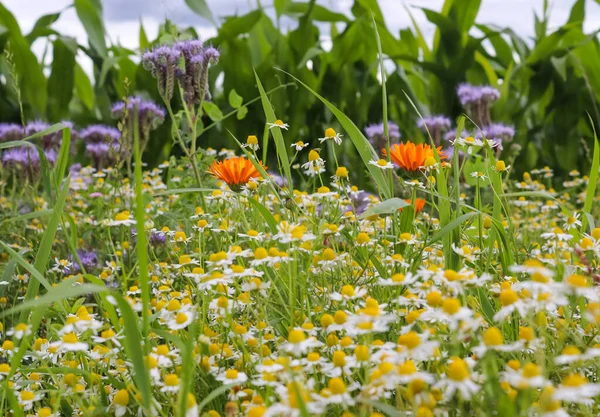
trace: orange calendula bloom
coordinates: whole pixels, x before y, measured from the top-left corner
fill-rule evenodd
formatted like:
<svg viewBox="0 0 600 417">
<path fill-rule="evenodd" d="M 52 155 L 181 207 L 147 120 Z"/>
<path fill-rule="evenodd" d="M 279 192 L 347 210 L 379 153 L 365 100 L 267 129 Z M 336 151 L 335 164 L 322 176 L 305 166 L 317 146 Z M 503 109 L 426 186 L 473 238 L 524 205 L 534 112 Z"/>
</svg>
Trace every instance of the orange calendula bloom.
<svg viewBox="0 0 600 417">
<path fill-rule="evenodd" d="M 429 157 L 434 157 L 433 149 L 430 145 L 422 144 L 415 144 L 409 141 L 405 143 L 395 144 L 390 147 L 391 159 L 397 166 L 408 171 L 416 171 L 425 165 L 425 160 Z M 442 149 L 441 146 L 437 148 L 441 160 L 447 157 L 442 153 Z M 383 152 L 386 156 L 386 151 L 384 148 Z"/>
<path fill-rule="evenodd" d="M 416 214 L 420 213 L 424 207 L 426 203 L 426 200 L 421 198 L 416 198 L 415 203 L 414 209 Z M 405 201 L 410 204 L 412 203 L 410 199 L 406 199 Z"/>
<path fill-rule="evenodd" d="M 214 161 L 207 172 L 226 183 L 231 187 L 236 188 L 248 183 L 253 178 L 260 177 L 260 173 L 252 163 L 252 162 L 244 157 L 237 157 L 224 160 L 225 161 Z"/>
<path fill-rule="evenodd" d="M 416 198 L 415 203 L 415 208 L 414 206 L 415 214 L 416 214 L 420 213 L 424 207 L 426 203 L 426 200 L 421 198 Z M 408 203 L 408 204 L 412 204 L 412 203 L 411 199 L 405 199 L 404 201 Z M 398 210 L 402 211 L 402 207 Z"/>
</svg>

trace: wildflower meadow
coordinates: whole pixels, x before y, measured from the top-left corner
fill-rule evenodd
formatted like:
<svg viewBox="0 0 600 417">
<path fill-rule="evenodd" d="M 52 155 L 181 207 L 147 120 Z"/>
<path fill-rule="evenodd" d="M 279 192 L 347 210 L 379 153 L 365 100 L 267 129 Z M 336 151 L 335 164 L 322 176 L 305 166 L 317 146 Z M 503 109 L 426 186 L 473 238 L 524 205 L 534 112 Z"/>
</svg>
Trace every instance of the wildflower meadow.
<svg viewBox="0 0 600 417">
<path fill-rule="evenodd" d="M 0 3 L 1 91 L 8 91 L 0 125 L 0 415 L 20 417 L 97 416 L 218 417 L 307 416 L 380 417 L 526 416 L 549 417 L 600 415 L 600 199 L 597 185 L 600 163 L 595 75 L 576 63 L 582 48 L 599 49 L 596 31 L 584 41 L 569 31 L 582 30 L 582 1 L 577 1 L 564 28 L 523 47 L 531 57 L 508 70 L 477 52 L 484 79 L 454 62 L 449 76 L 426 81 L 434 93 L 453 102 L 446 113 L 432 102 L 419 102 L 422 74 L 389 65 L 394 59 L 409 60 L 408 50 L 395 57 L 376 1 L 356 1 L 345 33 L 359 27 L 372 49 L 345 49 L 350 67 L 367 72 L 379 95 L 365 103 L 326 92 L 335 87 L 348 88 L 343 72 L 325 51 L 294 57 L 303 67 L 309 59 L 313 68 L 290 73 L 274 58 L 267 78 L 255 55 L 238 53 L 244 67 L 221 66 L 262 34 L 235 32 L 239 17 L 226 18 L 216 39 L 204 40 L 167 22 L 156 39 L 131 52 L 137 66 L 131 77 L 118 76 L 127 65 L 117 44 L 106 50 L 104 31 L 94 30 L 94 1 L 76 0 L 74 4 L 89 35 L 89 53 L 95 60 L 94 100 L 85 103 L 89 79 L 76 62 L 68 101 L 52 100 L 38 109 L 23 65 L 36 57 Z M 425 68 L 451 26 L 475 17 L 480 2 L 446 1 L 442 12 L 424 11 L 439 27 L 432 45 L 416 30 L 401 30 L 402 45 L 415 50 L 414 64 Z M 308 40 L 312 19 L 328 22 L 347 19 L 313 2 L 275 1 L 276 14 L 298 15 Z M 565 70 L 564 79 L 557 75 L 551 91 L 516 100 L 530 64 L 541 70 L 545 59 Z M 54 44 L 53 68 L 71 46 L 59 33 L 43 34 L 51 17 L 35 27 Z M 498 51 L 520 49 L 516 34 L 505 31 L 495 37 L 477 25 Z M 568 116 L 557 102 L 563 80 L 579 102 Z M 252 75 L 243 97 L 230 86 L 237 73 Z M 341 76 L 315 82 L 329 64 Z M 206 17 L 205 1 L 189 1 L 193 10 Z M 573 123 L 570 137 L 562 137 L 563 116 Z M 58 77 L 44 80 L 53 96 Z M 297 98 L 299 109 L 319 109 L 308 113 L 291 111 Z M 448 50 L 437 49 L 440 66 Z M 225 81 L 214 78 L 218 71 L 225 71 Z M 475 15 L 464 17 L 468 2 Z"/>
</svg>

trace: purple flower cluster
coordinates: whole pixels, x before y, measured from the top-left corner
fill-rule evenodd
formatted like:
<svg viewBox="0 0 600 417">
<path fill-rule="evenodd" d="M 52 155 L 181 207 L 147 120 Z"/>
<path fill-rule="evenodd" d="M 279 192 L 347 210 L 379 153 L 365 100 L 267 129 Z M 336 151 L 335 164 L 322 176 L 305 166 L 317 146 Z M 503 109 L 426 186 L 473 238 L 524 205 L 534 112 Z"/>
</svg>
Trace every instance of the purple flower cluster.
<svg viewBox="0 0 600 417">
<path fill-rule="evenodd" d="M 512 126 L 508 126 L 501 123 L 493 123 L 489 125 L 484 127 L 476 133 L 475 138 L 482 138 L 484 137 L 491 140 L 496 140 L 502 142 L 508 142 L 512 140 L 515 134 L 515 130 Z"/>
<path fill-rule="evenodd" d="M 126 102 L 117 102 L 112 107 L 112 114 L 114 118 L 124 119 L 127 126 L 126 134 L 122 139 L 120 149 L 123 154 L 131 156 L 133 147 L 134 118 L 136 113 L 140 138 L 141 151 L 143 152 L 148 141 L 151 130 L 155 130 L 159 125 L 163 123 L 165 116 L 165 111 L 153 101 L 149 100 L 144 100 L 140 97 L 128 97 Z"/>
<path fill-rule="evenodd" d="M 218 62 L 219 51 L 211 46 L 206 46 L 199 40 L 193 39 L 184 41 L 179 41 L 171 46 L 163 45 L 143 54 L 142 61 L 144 67 L 150 71 L 157 80 L 159 92 L 165 101 L 169 102 L 173 95 L 175 79 L 178 79 L 184 92 L 184 100 L 189 107 L 201 102 L 207 96 L 208 72 L 209 66 Z M 183 69 L 179 66 L 183 58 Z"/>
<path fill-rule="evenodd" d="M 160 46 L 151 51 L 144 53 L 142 57 L 142 62 L 144 67 L 151 72 L 158 82 L 158 89 L 160 94 L 166 101 L 170 100 L 173 94 L 176 72 L 178 68 L 181 56 L 181 52 L 167 46 Z"/>
<path fill-rule="evenodd" d="M 488 103 L 493 102 L 500 98 L 500 92 L 496 89 L 490 86 L 474 86 L 467 83 L 463 83 L 458 86 L 457 91 L 458 98 L 463 106 L 472 105 L 476 105 L 480 103 Z"/>
<path fill-rule="evenodd" d="M 441 143 L 442 134 L 451 128 L 452 123 L 449 118 L 441 115 L 437 115 L 424 118 L 418 121 L 417 125 L 422 131 L 427 132 L 431 135 L 436 145 L 439 146 Z"/>
<path fill-rule="evenodd" d="M 474 122 L 479 126 L 487 126 L 491 124 L 490 107 L 491 103 L 500 98 L 500 94 L 498 90 L 490 86 L 475 86 L 464 83 L 458 86 L 457 91 L 458 98 L 461 103 L 469 113 Z"/>
<path fill-rule="evenodd" d="M 369 141 L 373 146 L 377 150 L 383 149 L 386 145 L 387 141 L 384 134 L 384 126 L 383 122 L 378 124 L 371 124 L 365 127 L 364 131 Z M 398 125 L 395 123 L 390 121 L 388 124 L 388 134 L 391 142 L 397 141 L 401 136 Z"/>
<path fill-rule="evenodd" d="M 112 107 L 112 115 L 116 118 L 123 118 L 127 113 L 127 119 L 130 120 L 134 113 L 137 111 L 139 122 L 139 129 L 141 134 L 147 130 L 153 130 L 163 123 L 165 116 L 165 111 L 153 101 L 149 100 L 144 100 L 140 97 L 131 96 L 127 98 L 127 103 L 123 102 L 117 102 Z"/>
<path fill-rule="evenodd" d="M 56 132 L 44 135 L 40 138 L 40 143 L 42 148 L 46 150 L 50 149 L 59 150 L 62 142 L 62 138 L 63 134 L 61 130 Z M 24 131 L 25 137 L 33 135 L 41 132 L 46 129 L 48 129 L 51 125 L 47 123 L 40 121 L 34 121 L 26 124 Z M 76 136 L 73 123 L 68 121 L 61 121 L 61 123 L 69 127 L 73 133 L 73 136 Z"/>
<path fill-rule="evenodd" d="M 23 127 L 20 125 L 12 123 L 0 123 L 0 143 L 14 141 L 19 140 L 25 137 L 25 133 Z"/>
<path fill-rule="evenodd" d="M 10 148 L 4 151 L 1 159 L 3 167 L 14 171 L 30 179 L 34 178 L 40 167 L 40 157 L 38 148 L 32 145 L 28 145 L 18 147 Z M 52 149 L 44 150 L 44 154 L 50 165 L 56 162 L 58 154 L 56 150 Z"/>
<path fill-rule="evenodd" d="M 98 257 L 95 251 L 91 250 L 90 251 L 81 249 L 76 250 L 78 257 L 86 271 L 90 271 L 98 266 Z M 76 274 L 82 272 L 80 266 L 78 262 L 76 262 L 75 258 L 72 254 L 69 258 L 72 263 L 72 267 L 65 273 L 70 274 Z"/>
<path fill-rule="evenodd" d="M 117 158 L 115 158 L 116 153 L 121 149 L 120 145 L 121 133 L 118 129 L 104 125 L 91 125 L 80 132 L 80 138 L 85 142 L 85 152 L 94 162 L 96 169 L 102 169 L 107 163 L 114 163 Z"/>
<path fill-rule="evenodd" d="M 452 121 L 448 117 L 441 115 L 436 116 L 426 117 L 418 121 L 417 124 L 420 129 L 424 131 L 429 130 L 430 132 L 433 130 L 438 130 L 445 131 L 451 128 Z"/>
</svg>

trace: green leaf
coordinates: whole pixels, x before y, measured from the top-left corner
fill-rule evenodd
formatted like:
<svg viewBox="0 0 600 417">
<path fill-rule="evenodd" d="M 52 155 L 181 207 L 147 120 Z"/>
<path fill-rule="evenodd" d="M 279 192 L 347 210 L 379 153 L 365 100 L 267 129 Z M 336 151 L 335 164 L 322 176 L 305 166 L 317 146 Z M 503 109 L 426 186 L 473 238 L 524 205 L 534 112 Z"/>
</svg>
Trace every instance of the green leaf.
<svg viewBox="0 0 600 417">
<path fill-rule="evenodd" d="M 107 50 L 105 40 L 105 30 L 101 12 L 101 9 L 90 0 L 74 0 L 74 4 L 77 15 L 87 33 L 89 45 L 99 54 L 104 58 L 107 54 Z"/>
<path fill-rule="evenodd" d="M 69 114 L 69 104 L 73 96 L 74 82 L 75 55 L 72 50 L 65 43 L 74 43 L 75 49 L 77 48 L 77 44 L 73 38 L 59 37 L 53 43 L 53 58 L 51 66 L 51 73 L 48 82 L 48 113 L 52 119 L 59 120 L 68 118 Z"/>
<path fill-rule="evenodd" d="M 375 215 L 388 214 L 397 212 L 401 208 L 406 207 L 411 205 L 411 204 L 399 198 L 395 197 L 384 201 L 370 207 L 363 213 L 359 217 L 359 219 L 363 219 Z"/>
<path fill-rule="evenodd" d="M 231 40 L 235 38 L 240 34 L 249 33 L 264 15 L 261 9 L 259 9 L 242 16 L 235 16 L 227 17 L 221 26 L 218 30 L 219 38 L 225 40 Z"/>
<path fill-rule="evenodd" d="M 229 103 L 232 108 L 237 109 L 241 106 L 243 102 L 243 98 L 234 90 L 236 89 L 231 89 L 228 98 Z"/>
<path fill-rule="evenodd" d="M 248 197 L 248 201 L 262 216 L 267 223 L 273 234 L 278 233 L 277 222 L 271 212 L 263 205 L 258 201 L 251 197 Z"/>
<path fill-rule="evenodd" d="M 13 61 L 18 75 L 20 87 L 25 101 L 31 105 L 35 111 L 37 116 L 43 115 L 46 111 L 47 99 L 46 87 L 47 83 L 40 64 L 38 62 L 27 41 L 23 36 L 16 20 L 10 11 L 0 1 L 0 25 L 7 29 L 10 43 L 10 52 L 13 57 Z"/>
<path fill-rule="evenodd" d="M 185 0 L 185 2 L 188 6 L 193 11 L 198 15 L 204 18 L 210 22 L 215 26 L 217 26 L 217 23 L 212 14 L 205 0 Z"/>
<path fill-rule="evenodd" d="M 282 71 L 294 79 L 321 101 L 334 115 L 347 133 L 357 150 L 362 160 L 364 165 L 370 173 L 384 199 L 388 199 L 392 197 L 392 191 L 389 186 L 381 169 L 375 167 L 368 162 L 379 159 L 373 148 L 361 131 L 345 114 L 324 98 L 297 78 L 287 72 Z"/>
<path fill-rule="evenodd" d="M 26 37 L 29 44 L 32 44 L 36 39 L 40 37 L 45 36 L 56 33 L 55 31 L 50 29 L 50 26 L 57 21 L 60 16 L 61 12 L 50 14 L 41 16 L 36 22 L 34 26 L 30 32 Z"/>
<path fill-rule="evenodd" d="M 248 108 L 245 106 L 241 107 L 240 107 L 237 112 L 236 115 L 237 120 L 241 120 L 245 118 L 248 112 Z"/>
<path fill-rule="evenodd" d="M 88 110 L 92 109 L 94 105 L 95 96 L 93 87 L 88 76 L 77 62 L 75 65 L 74 77 L 75 83 L 75 92 L 77 96 Z"/>
<path fill-rule="evenodd" d="M 274 5 L 276 12 L 277 17 L 280 17 L 288 6 L 290 2 L 290 0 L 274 0 Z"/>
<path fill-rule="evenodd" d="M 139 49 L 143 51 L 144 50 L 145 50 L 149 47 L 150 43 L 146 34 L 141 17 L 140 18 L 139 39 Z"/>
<path fill-rule="evenodd" d="M 223 115 L 221 111 L 218 107 L 218 106 L 213 103 L 208 101 L 204 101 L 202 104 L 203 109 L 206 115 L 213 121 L 219 121 L 223 119 Z"/>
<path fill-rule="evenodd" d="M 275 142 L 278 159 L 280 163 L 280 168 L 282 168 L 285 174 L 287 181 L 288 189 L 293 190 L 293 184 L 289 160 L 287 152 L 287 148 L 284 141 L 281 129 L 277 128 L 270 129 L 270 130 Z M 264 90 L 258 75 L 255 70 L 254 74 L 259 91 L 264 112 L 268 123 L 274 123 L 277 119 L 277 118 L 270 102 Z"/>
<path fill-rule="evenodd" d="M 322 6 L 315 4 L 313 4 L 311 9 L 311 3 L 305 2 L 291 2 L 284 11 L 283 14 L 294 17 L 299 17 L 306 14 L 310 9 L 310 16 L 314 21 L 331 22 L 351 22 L 344 14 L 334 12 Z"/>
</svg>

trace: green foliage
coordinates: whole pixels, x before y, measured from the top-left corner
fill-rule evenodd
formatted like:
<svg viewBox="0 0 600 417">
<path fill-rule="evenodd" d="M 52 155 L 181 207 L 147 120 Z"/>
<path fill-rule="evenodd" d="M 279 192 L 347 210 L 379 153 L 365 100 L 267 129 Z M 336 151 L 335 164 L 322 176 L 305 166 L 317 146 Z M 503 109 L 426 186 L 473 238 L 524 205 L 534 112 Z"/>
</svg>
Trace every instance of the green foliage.
<svg viewBox="0 0 600 417">
<path fill-rule="evenodd" d="M 423 115 L 444 114 L 456 119 L 463 111 L 455 95 L 458 83 L 489 84 L 501 90 L 502 96 L 492 109 L 492 120 L 515 125 L 515 148 L 505 150 L 519 155 L 514 166 L 517 173 L 545 163 L 565 173 L 573 169 L 589 171 L 591 158 L 586 149 L 593 149 L 593 135 L 585 113 L 589 112 L 595 124 L 600 123 L 600 113 L 597 103 L 600 98 L 600 45 L 595 32 L 584 33 L 585 1 L 576 1 L 564 25 L 549 30 L 547 9 L 534 20 L 535 38 L 529 43 L 509 29 L 476 23 L 482 0 L 446 0 L 441 11 L 406 7 L 413 25 L 394 34 L 389 30 L 376 0 L 355 0 L 348 17 L 313 2 L 278 0 L 274 2 L 276 20 L 272 19 L 260 8 L 243 15 L 215 17 L 204 0 L 185 0 L 191 10 L 217 26 L 217 36 L 208 40 L 220 49 L 221 59 L 210 75 L 211 104 L 205 104 L 201 126 L 212 126 L 201 130 L 200 147 L 235 146 L 225 133 L 228 129 L 238 138 L 264 131 L 265 116 L 260 105 L 244 105 L 241 97 L 252 99 L 258 97 L 254 71 L 267 91 L 296 78 L 333 104 L 361 129 L 367 124 L 383 121 L 384 114 L 399 125 L 405 139 L 427 140 L 415 125 L 418 117 L 408 99 L 414 101 Z M 99 123 L 114 124 L 109 111 L 110 104 L 128 93 L 140 94 L 160 102 L 155 80 L 133 57 L 158 44 L 198 36 L 193 28 L 178 28 L 168 21 L 163 24 L 156 39 L 150 40 L 140 21 L 139 48 L 133 51 L 107 42 L 100 1 L 75 0 L 75 10 L 87 33 L 89 46 L 60 35 L 52 28 L 61 12 L 40 17 L 29 34 L 23 35 L 15 18 L 5 6 L 0 6 L 0 50 L 9 50 L 22 94 L 21 99 L 16 94 L 6 53 L 0 56 L 0 73 L 6 75 L 9 83 L 0 84 L 0 118 L 4 121 L 20 121 L 19 101 L 23 101 L 26 120 L 41 118 L 53 122 L 68 118 L 78 124 Z M 330 110 L 306 88 L 283 88 L 270 94 L 269 99 L 278 117 L 290 124 L 289 137 L 315 143 L 327 127 L 339 128 Z M 144 160 L 153 165 L 181 151 L 163 138 L 171 131 L 170 122 L 165 122 L 149 142 Z M 32 42 L 41 42 L 53 48 L 47 80 L 42 65 L 31 51 Z M 378 56 L 373 21 L 377 31 L 386 71 L 387 112 L 382 101 L 382 85 L 378 79 Z M 432 42 L 428 42 L 414 19 L 414 13 L 422 13 L 437 28 Z M 75 58 L 78 51 L 87 54 L 94 63 L 95 86 Z M 317 21 L 330 23 L 331 48 L 324 46 Z M 339 164 L 352 166 L 361 158 L 347 146 Z M 282 15 L 298 21 L 287 33 L 278 24 Z M 268 165 L 276 163 L 274 147 L 270 148 Z M 181 108 L 180 99 L 175 99 L 172 104 L 175 115 Z M 573 146 L 573 140 L 584 141 L 587 146 Z M 356 178 L 360 187 L 365 185 L 363 175 Z"/>
</svg>

